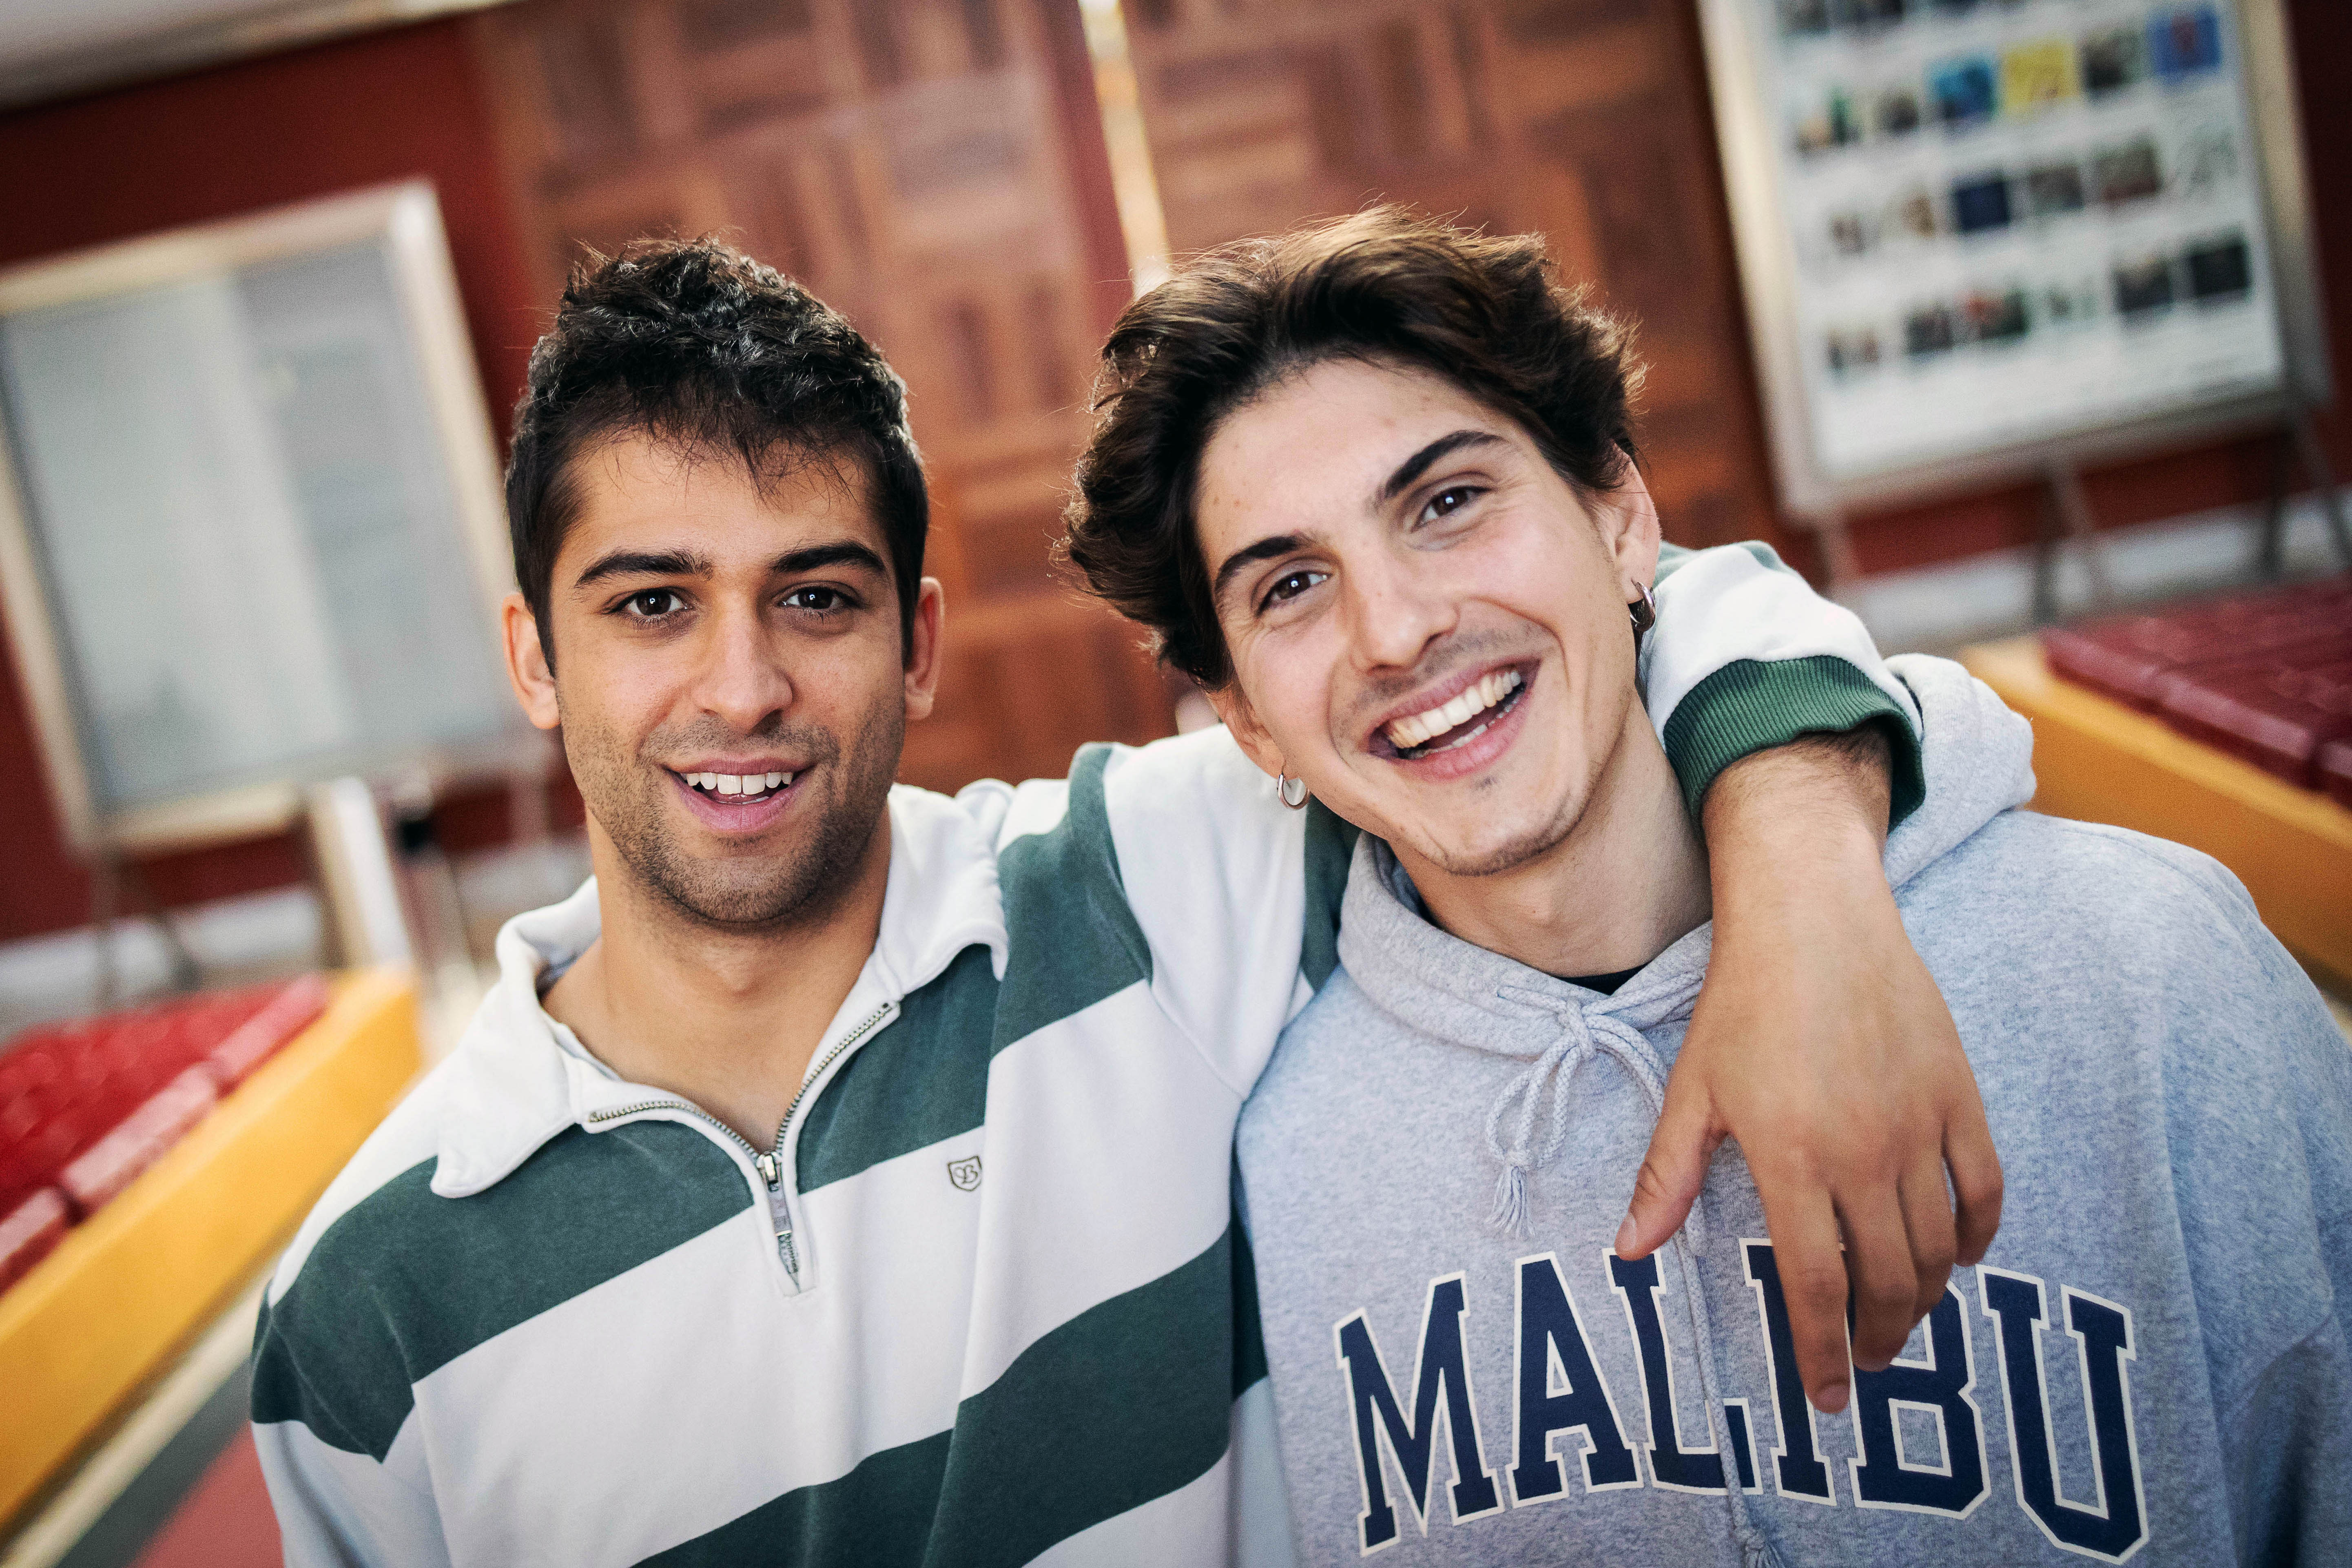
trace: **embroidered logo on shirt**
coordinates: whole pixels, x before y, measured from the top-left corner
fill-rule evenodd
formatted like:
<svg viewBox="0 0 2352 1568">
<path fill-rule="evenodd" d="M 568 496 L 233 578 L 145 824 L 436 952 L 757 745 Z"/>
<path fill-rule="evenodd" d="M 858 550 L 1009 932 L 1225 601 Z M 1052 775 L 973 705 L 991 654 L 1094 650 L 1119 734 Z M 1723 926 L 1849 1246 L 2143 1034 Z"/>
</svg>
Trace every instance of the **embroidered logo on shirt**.
<svg viewBox="0 0 2352 1568">
<path fill-rule="evenodd" d="M 946 1167 L 950 1181 L 958 1189 L 964 1192 L 975 1191 L 980 1184 L 982 1175 L 982 1160 L 977 1155 L 967 1158 L 949 1161 Z"/>
</svg>

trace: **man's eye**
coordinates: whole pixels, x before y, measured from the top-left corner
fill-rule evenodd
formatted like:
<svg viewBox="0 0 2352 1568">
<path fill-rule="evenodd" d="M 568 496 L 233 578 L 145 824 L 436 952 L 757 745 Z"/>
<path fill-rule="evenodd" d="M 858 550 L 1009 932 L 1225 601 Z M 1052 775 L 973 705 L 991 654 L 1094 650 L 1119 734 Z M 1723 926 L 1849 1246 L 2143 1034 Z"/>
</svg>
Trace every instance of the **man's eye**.
<svg viewBox="0 0 2352 1568">
<path fill-rule="evenodd" d="M 1262 608 L 1272 606 L 1296 597 L 1327 578 L 1328 573 L 1313 569 L 1298 569 L 1284 574 L 1270 585 L 1262 603 Z"/>
<path fill-rule="evenodd" d="M 651 589 L 634 594 L 625 600 L 621 607 L 625 613 L 635 618 L 660 618 L 682 607 L 682 598 L 676 591 L 667 589 Z"/>
<path fill-rule="evenodd" d="M 1458 510 L 1483 492 L 1480 487 L 1464 485 L 1451 487 L 1440 491 L 1429 500 L 1416 521 L 1420 523 L 1433 521 Z"/>
<path fill-rule="evenodd" d="M 825 585 L 809 585 L 794 589 L 786 595 L 783 602 L 786 605 L 821 615 L 828 614 L 848 607 L 850 603 L 847 595 L 840 589 Z"/>
</svg>

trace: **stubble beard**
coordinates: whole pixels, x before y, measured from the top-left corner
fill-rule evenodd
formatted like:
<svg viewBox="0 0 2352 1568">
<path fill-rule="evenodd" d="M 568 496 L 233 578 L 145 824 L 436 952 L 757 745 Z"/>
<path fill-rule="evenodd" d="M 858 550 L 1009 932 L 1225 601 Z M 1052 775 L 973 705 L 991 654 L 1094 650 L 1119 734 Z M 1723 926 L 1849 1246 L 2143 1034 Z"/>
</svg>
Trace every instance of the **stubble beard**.
<svg viewBox="0 0 2352 1568">
<path fill-rule="evenodd" d="M 904 710 L 886 703 L 871 714 L 845 751 L 830 731 L 779 723 L 755 731 L 747 739 L 782 743 L 810 760 L 794 788 L 820 788 L 815 816 L 796 838 L 768 854 L 703 859 L 686 853 L 672 827 L 674 806 L 661 793 L 675 788 L 666 768 L 634 756 L 623 760 L 593 736 L 566 745 L 583 799 L 639 888 L 692 925 L 732 934 L 770 931 L 821 922 L 854 884 L 860 863 L 872 848 L 903 748 Z M 695 737 L 656 734 L 643 748 L 675 754 Z M 720 747 L 741 738 L 715 735 L 708 738 Z"/>
<path fill-rule="evenodd" d="M 1614 741 L 1587 760 L 1583 773 L 1559 799 L 1551 815 L 1498 846 L 1470 851 L 1458 850 L 1426 837 L 1412 846 L 1420 855 L 1451 877 L 1472 879 L 1497 876 L 1523 868 L 1559 850 L 1574 834 L 1606 790 L 1623 751 Z M 1639 705 L 1629 699 L 1629 711 Z M 1628 720 L 1621 715 L 1621 726 Z"/>
</svg>

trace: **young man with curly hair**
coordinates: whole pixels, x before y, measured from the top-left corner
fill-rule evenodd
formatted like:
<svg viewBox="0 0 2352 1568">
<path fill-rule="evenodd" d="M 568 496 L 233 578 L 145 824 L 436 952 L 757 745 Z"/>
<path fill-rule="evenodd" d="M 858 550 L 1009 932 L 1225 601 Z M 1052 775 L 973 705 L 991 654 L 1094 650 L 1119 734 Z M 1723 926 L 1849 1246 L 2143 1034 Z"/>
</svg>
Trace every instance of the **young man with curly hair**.
<svg viewBox="0 0 2352 1568">
<path fill-rule="evenodd" d="M 648 244 L 576 276 L 530 368 L 507 484 L 518 583 L 504 624 L 514 689 L 533 723 L 560 731 L 587 808 L 594 880 L 500 933 L 500 979 L 460 1044 L 374 1134 L 304 1225 L 272 1280 L 256 1352 L 253 1415 L 291 1563 L 1253 1563 L 1287 1552 L 1245 1245 L 1231 1223 L 1234 1121 L 1286 1019 L 1329 972 L 1335 910 L 1322 842 L 1221 731 L 1139 748 L 1087 748 L 1066 781 L 975 784 L 954 798 L 893 785 L 904 727 L 929 712 L 944 626 L 940 585 L 921 574 L 926 496 L 898 378 L 847 322 L 783 279 L 719 245 Z M 1889 769 L 1819 743 L 1737 761 L 1805 732 L 1874 725 L 1907 803 L 1919 763 L 1902 695 L 1849 616 L 1737 552 L 1661 605 L 1653 696 L 1716 834 L 1717 877 L 1750 899 L 1748 956 L 1711 991 L 1719 1044 L 1675 1080 L 1692 1113 L 1659 1150 L 1656 1189 L 1626 1219 L 1631 1251 L 1675 1229 L 1710 1139 L 1743 1132 L 1790 1152 L 1780 1188 L 1825 1285 L 1805 1330 L 1825 1404 L 1843 1397 L 1841 1226 L 1865 1280 L 1861 1332 L 1891 1355 L 1922 1296 L 1992 1231 L 2000 1183 L 1964 1061 L 1887 900 L 1874 850 L 1888 816 Z M 2004 742 L 1973 759 L 2006 788 L 2021 789 L 2022 746 Z M 1850 939 L 1808 947 L 1780 921 L 1796 910 Z M 1958 1217 L 1939 1184 L 1947 1149 L 1962 1194 Z"/>
<path fill-rule="evenodd" d="M 2352 1292 L 2352 1058 L 2315 993 L 2227 871 L 2198 853 L 2128 832 L 2031 815 L 1974 772 L 1993 734 L 2024 729 L 1943 660 L 1893 661 L 1926 742 L 1927 802 L 1885 841 L 1886 897 L 1950 1003 L 2011 1176 L 2004 1228 L 1982 1261 L 1936 1290 L 1916 1340 L 1891 1363 L 1855 1331 L 1853 1388 L 1840 1415 L 1809 1406 L 1797 1366 L 1802 1237 L 1834 1222 L 1774 1195 L 1775 1141 L 1747 1135 L 1712 1161 L 1691 1226 L 1660 1251 L 1625 1245 L 1617 1221 L 1648 1146 L 1679 1114 L 1675 1089 L 1746 903 L 1715 877 L 1673 761 L 1677 717 L 1656 710 L 1664 650 L 1644 610 L 1710 567 L 1702 556 L 1663 574 L 1657 513 L 1636 460 L 1623 334 L 1553 282 L 1538 239 L 1482 237 L 1383 210 L 1198 259 L 1121 319 L 1068 549 L 1113 603 L 1152 626 L 1266 774 L 1300 779 L 1318 804 L 1308 842 L 1346 865 L 1337 972 L 1289 1026 L 1242 1115 L 1236 1144 L 1283 1459 L 1302 1558 L 1472 1563 L 2341 1563 L 2352 1560 L 2352 1362 L 2340 1310 Z M 1942 1173 L 1924 1156 L 1883 1204 L 1837 1219 L 1895 1225 L 1941 1205 Z M 1855 1261 L 1857 1300 L 1908 1283 L 1878 1279 L 1866 1248 Z"/>
</svg>

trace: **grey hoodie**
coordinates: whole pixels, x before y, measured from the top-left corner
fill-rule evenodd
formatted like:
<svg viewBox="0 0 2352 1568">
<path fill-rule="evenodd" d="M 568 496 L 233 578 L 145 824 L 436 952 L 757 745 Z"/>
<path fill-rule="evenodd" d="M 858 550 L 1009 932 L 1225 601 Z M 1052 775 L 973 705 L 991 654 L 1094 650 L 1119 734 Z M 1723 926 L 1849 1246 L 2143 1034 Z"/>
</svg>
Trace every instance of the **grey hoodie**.
<svg viewBox="0 0 2352 1568">
<path fill-rule="evenodd" d="M 2204 856 L 2136 834 L 2000 808 L 2021 797 L 2012 734 L 1975 733 L 1956 666 L 1901 661 L 1924 711 L 1928 803 L 1890 839 L 1885 860 L 1910 936 L 1945 993 L 1979 1081 L 2008 1183 L 2003 1228 L 1983 1267 L 1961 1270 L 1895 1367 L 1857 1377 L 1844 1415 L 1811 1413 L 1796 1377 L 1772 1250 L 1746 1164 L 1727 1143 L 1683 1236 L 1638 1265 L 1611 1251 L 1710 951 L 1702 926 L 1605 997 L 1454 939 L 1433 925 L 1385 845 L 1360 841 L 1345 900 L 1339 974 L 1292 1024 L 1242 1117 L 1238 1142 L 1283 1458 L 1302 1557 L 1489 1563 L 2352 1563 L 2352 1369 L 2336 1298 L 2352 1288 L 2352 1052 L 2233 878 Z"/>
</svg>

